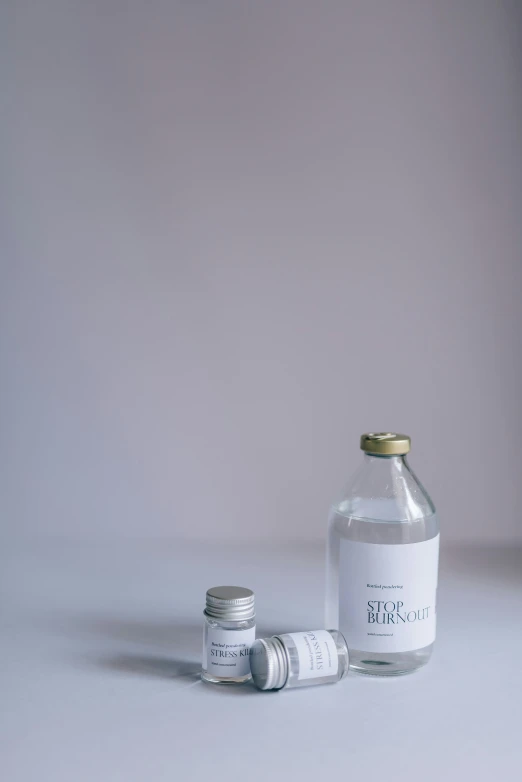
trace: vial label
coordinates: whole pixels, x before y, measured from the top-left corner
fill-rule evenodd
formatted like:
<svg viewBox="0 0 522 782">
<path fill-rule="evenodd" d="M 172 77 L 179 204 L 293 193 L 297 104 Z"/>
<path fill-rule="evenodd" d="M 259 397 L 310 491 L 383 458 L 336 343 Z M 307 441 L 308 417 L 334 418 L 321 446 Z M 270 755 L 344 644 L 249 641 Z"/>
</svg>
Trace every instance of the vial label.
<svg viewBox="0 0 522 782">
<path fill-rule="evenodd" d="M 339 628 L 346 638 L 350 649 L 379 653 L 407 652 L 423 648 L 434 642 L 436 631 L 436 600 L 438 573 L 439 535 L 431 540 L 412 544 L 375 544 L 345 540 L 341 541 L 339 568 Z"/>
<path fill-rule="evenodd" d="M 337 675 L 338 669 L 338 652 L 334 640 L 328 631 L 324 630 L 311 631 L 287 634 L 292 638 L 297 650 L 299 662 L 299 668 L 298 679 L 310 679 L 320 677 Z"/>
<path fill-rule="evenodd" d="M 219 677 L 227 677 L 234 678 L 246 676 L 250 673 L 250 649 L 255 639 L 255 627 L 240 630 L 224 629 L 219 627 L 215 628 L 208 626 L 203 646 L 203 669 L 212 675 Z"/>
</svg>

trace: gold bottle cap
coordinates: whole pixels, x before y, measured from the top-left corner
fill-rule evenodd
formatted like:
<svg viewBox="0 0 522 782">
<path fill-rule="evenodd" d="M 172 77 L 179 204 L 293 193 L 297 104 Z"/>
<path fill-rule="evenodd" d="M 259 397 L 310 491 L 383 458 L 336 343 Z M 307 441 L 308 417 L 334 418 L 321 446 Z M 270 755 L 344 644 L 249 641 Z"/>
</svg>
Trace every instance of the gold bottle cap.
<svg viewBox="0 0 522 782">
<path fill-rule="evenodd" d="M 384 455 L 404 455 L 410 451 L 411 443 L 409 436 L 403 434 L 385 433 L 366 433 L 361 436 L 360 446 L 362 450 L 369 454 Z"/>
</svg>

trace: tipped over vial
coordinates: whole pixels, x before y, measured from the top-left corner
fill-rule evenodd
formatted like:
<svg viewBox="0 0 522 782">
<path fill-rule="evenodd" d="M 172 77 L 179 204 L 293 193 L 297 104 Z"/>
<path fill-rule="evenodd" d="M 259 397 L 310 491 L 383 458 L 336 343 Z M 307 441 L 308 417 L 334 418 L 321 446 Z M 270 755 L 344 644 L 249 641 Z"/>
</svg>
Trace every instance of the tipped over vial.
<svg viewBox="0 0 522 782">
<path fill-rule="evenodd" d="M 260 690 L 275 690 L 338 682 L 347 675 L 349 667 L 349 658 L 347 645 L 343 635 L 338 630 L 318 630 L 284 634 L 256 640 L 251 650 L 250 661 L 253 682 Z"/>
</svg>

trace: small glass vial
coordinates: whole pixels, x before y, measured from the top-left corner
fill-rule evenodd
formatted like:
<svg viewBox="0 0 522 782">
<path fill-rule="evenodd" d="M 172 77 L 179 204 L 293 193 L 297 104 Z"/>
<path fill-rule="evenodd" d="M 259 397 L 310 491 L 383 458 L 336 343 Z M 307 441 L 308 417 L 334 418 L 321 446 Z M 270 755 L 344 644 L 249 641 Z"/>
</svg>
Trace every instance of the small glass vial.
<svg viewBox="0 0 522 782">
<path fill-rule="evenodd" d="M 253 682 L 260 690 L 274 690 L 338 682 L 348 674 L 349 660 L 347 644 L 342 634 L 336 630 L 318 630 L 285 634 L 257 640 L 253 645 L 250 659 Z"/>
<path fill-rule="evenodd" d="M 213 683 L 242 683 L 251 679 L 250 662 L 250 651 L 255 639 L 255 615 L 254 594 L 250 589 L 233 586 L 220 586 L 209 589 L 206 594 L 206 606 L 204 612 L 205 619 L 203 645 L 202 680 Z"/>
</svg>

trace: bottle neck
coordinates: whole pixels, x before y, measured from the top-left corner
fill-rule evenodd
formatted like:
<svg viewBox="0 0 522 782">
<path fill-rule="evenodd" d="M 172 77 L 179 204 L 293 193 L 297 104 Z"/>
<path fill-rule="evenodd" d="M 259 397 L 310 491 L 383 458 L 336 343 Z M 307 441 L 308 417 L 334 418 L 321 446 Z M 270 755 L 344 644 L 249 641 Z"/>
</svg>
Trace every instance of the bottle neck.
<svg viewBox="0 0 522 782">
<path fill-rule="evenodd" d="M 381 466 L 385 469 L 388 469 L 394 466 L 405 464 L 407 465 L 406 459 L 406 455 L 383 455 L 371 454 L 364 452 L 364 461 L 369 465 Z"/>
</svg>

